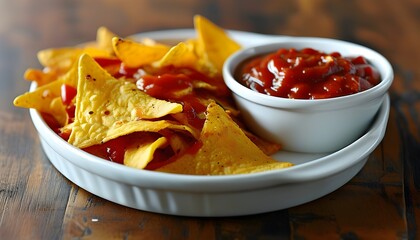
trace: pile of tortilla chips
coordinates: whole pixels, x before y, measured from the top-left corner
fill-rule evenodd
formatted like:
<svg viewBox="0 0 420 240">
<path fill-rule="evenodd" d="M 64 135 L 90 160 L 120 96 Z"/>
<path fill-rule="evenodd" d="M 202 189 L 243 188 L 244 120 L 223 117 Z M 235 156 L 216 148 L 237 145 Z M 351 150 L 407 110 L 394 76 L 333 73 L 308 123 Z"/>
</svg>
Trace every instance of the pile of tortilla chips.
<svg viewBox="0 0 420 240">
<path fill-rule="evenodd" d="M 19 107 L 34 108 L 43 114 L 47 122 L 57 133 L 71 144 L 97 156 L 135 168 L 182 174 L 207 175 L 241 174 L 288 167 L 292 164 L 274 160 L 268 156 L 280 149 L 278 145 L 264 141 L 246 130 L 233 103 L 229 92 L 223 82 L 221 75 L 222 64 L 228 56 L 241 47 L 227 35 L 225 31 L 201 16 L 195 16 L 194 21 L 197 37 L 172 45 L 161 44 L 151 39 L 139 39 L 122 38 L 103 27 L 98 29 L 96 42 L 77 47 L 47 49 L 39 52 L 38 58 L 44 69 L 28 69 L 25 73 L 25 79 L 36 82 L 38 87 L 34 91 L 25 93 L 15 99 L 14 104 Z"/>
</svg>

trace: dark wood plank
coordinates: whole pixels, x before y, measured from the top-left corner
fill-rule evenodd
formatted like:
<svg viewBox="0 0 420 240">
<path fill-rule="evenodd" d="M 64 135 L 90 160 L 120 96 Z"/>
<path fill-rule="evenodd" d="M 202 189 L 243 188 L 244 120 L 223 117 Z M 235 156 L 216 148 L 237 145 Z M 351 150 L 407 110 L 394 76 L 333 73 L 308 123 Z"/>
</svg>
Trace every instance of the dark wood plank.
<svg viewBox="0 0 420 240">
<path fill-rule="evenodd" d="M 82 238 L 104 239 L 109 238 L 130 239 L 128 238 L 152 239 L 200 239 L 206 236 L 208 237 L 214 234 L 214 225 L 209 222 L 199 222 L 194 219 L 182 218 L 157 214 L 153 213 L 138 211 L 115 204 L 95 196 L 75 186 L 72 190 L 68 206 L 64 220 L 64 236 Z"/>
<path fill-rule="evenodd" d="M 136 210 L 115 204 L 95 196 L 77 187 L 73 187 L 63 223 L 64 229 L 64 236 L 69 237 L 103 239 L 103 238 L 146 239 L 221 239 L 245 239 L 251 236 L 258 236 L 269 239 L 271 238 L 286 237 L 290 234 L 289 229 L 288 214 L 286 210 L 271 213 L 240 217 L 226 218 L 201 218 L 172 216 L 153 213 Z"/>
<path fill-rule="evenodd" d="M 15 96 L 28 90 L 29 83 L 23 80 L 22 76 L 26 68 L 39 66 L 36 59 L 36 53 L 43 45 L 46 36 L 41 33 L 43 15 L 35 7 L 34 3 L 19 1 L 0 1 L 0 14 L 3 18 L 0 22 L 0 71 L 1 75 L 0 84 L 0 168 L 0 239 L 57 239 L 62 235 L 61 231 L 62 221 L 66 207 L 70 188 L 69 183 L 52 166 L 41 150 L 38 137 L 26 109 L 18 109 L 13 106 L 12 102 Z"/>
<path fill-rule="evenodd" d="M 4 124 L 0 124 L 0 136 L 10 136 L 1 138 L 0 151 L 0 160 L 1 164 L 0 171 L 0 235 L 4 239 L 53 239 L 61 236 L 61 219 L 63 218 L 70 187 L 67 182 L 50 164 L 39 147 L 39 141 L 31 123 L 25 115 L 12 115 L 0 113 L 0 122 L 8 122 L 7 128 Z M 16 149 L 20 150 L 16 153 Z"/>
<path fill-rule="evenodd" d="M 371 156 L 363 170 L 353 179 L 346 185 L 334 192 L 316 201 L 304 205 L 289 209 L 290 221 L 293 229 L 292 232 L 297 239 L 371 239 L 375 238 L 384 239 L 406 239 L 408 234 L 405 217 L 405 203 L 402 198 L 403 194 L 401 178 L 403 169 L 391 159 L 383 159 L 384 152 L 389 151 L 386 147 L 386 143 L 383 143 Z"/>
</svg>

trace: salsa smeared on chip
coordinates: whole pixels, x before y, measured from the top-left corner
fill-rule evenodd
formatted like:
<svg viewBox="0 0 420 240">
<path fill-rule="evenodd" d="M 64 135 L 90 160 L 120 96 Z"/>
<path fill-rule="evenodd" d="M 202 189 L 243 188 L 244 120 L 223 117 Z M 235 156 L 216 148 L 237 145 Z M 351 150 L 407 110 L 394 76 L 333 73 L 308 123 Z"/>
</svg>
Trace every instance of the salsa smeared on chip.
<svg viewBox="0 0 420 240">
<path fill-rule="evenodd" d="M 194 22 L 198 38 L 188 39 L 172 46 L 156 42 L 151 39 L 134 40 L 120 37 L 106 28 L 102 27 L 98 29 L 96 42 L 77 47 L 41 50 L 38 55 L 39 62 L 44 66 L 44 70 L 28 69 L 24 77 L 39 84 L 37 89 L 17 97 L 14 102 L 15 106 L 38 109 L 52 129 L 71 144 L 99 157 L 135 168 L 182 174 L 207 175 L 241 174 L 290 167 L 290 163 L 276 161 L 268 156 L 279 150 L 279 146 L 259 138 L 248 131 L 240 119 L 240 115 L 232 101 L 231 94 L 222 79 L 221 69 L 226 58 L 241 47 L 227 35 L 225 31 L 201 16 L 195 16 Z"/>
</svg>

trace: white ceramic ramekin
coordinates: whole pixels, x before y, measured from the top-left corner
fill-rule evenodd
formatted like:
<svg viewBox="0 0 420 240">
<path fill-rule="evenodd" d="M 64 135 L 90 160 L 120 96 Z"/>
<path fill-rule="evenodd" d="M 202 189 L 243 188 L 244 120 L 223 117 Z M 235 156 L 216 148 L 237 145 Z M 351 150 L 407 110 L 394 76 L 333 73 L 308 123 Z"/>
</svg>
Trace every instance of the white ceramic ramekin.
<svg viewBox="0 0 420 240">
<path fill-rule="evenodd" d="M 380 107 L 393 80 L 393 71 L 390 63 L 379 53 L 363 46 L 343 41 L 331 39 L 302 37 L 290 37 L 292 38 L 279 39 L 274 42 L 268 43 L 262 45 L 245 48 L 232 55 L 225 63 L 223 71 L 224 79 L 227 85 L 233 93 L 236 102 L 248 126 L 256 133 L 266 139 L 282 144 L 285 150 L 310 153 L 331 152 L 339 150 L 352 142 L 365 132 Z M 240 63 L 249 58 L 257 55 L 275 51 L 281 48 L 293 48 L 298 49 L 311 48 L 328 53 L 339 52 L 343 56 L 363 56 L 378 70 L 381 76 L 381 83 L 372 88 L 356 94 L 328 99 L 302 100 L 283 98 L 266 95 L 252 90 L 238 82 L 234 78 L 234 72 Z"/>
</svg>

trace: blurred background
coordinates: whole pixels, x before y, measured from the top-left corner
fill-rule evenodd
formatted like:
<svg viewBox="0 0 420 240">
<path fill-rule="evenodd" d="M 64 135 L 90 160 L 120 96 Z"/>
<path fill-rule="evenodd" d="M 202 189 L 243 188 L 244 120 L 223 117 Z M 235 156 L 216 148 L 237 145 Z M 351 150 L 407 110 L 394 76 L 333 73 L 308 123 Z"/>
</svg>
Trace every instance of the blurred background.
<svg viewBox="0 0 420 240">
<path fill-rule="evenodd" d="M 398 49 L 401 44 L 413 44 L 419 40 L 419 34 L 407 36 L 399 35 L 398 39 L 405 39 L 398 44 L 388 40 L 401 33 L 409 33 L 403 29 L 418 30 L 417 22 L 409 18 L 410 14 L 401 5 L 411 1 L 417 7 L 411 10 L 419 12 L 419 3 L 415 0 L 407 0 L 402 2 L 374 0 L 338 1 L 316 0 L 299 0 L 295 1 L 279 0 L 232 0 L 228 1 L 222 0 L 142 0 L 138 1 L 126 0 L 93 0 L 89 1 L 77 0 L 0 0 L 0 56 L 9 56 L 0 58 L 0 70 L 3 79 L 0 83 L 0 87 L 15 89 L 22 88 L 23 81 L 17 81 L 26 68 L 38 66 L 35 57 L 37 50 L 50 47 L 68 46 L 95 39 L 96 29 L 100 26 L 106 26 L 121 36 L 147 31 L 177 28 L 193 28 L 192 19 L 195 14 L 201 14 L 220 26 L 225 28 L 269 34 L 304 36 L 332 37 L 364 44 L 388 55 L 398 53 L 398 55 L 386 56 L 396 59 L 400 57 L 413 57 L 413 64 L 420 61 L 419 56 L 413 56 Z M 407 18 L 399 21 L 402 25 L 395 27 L 395 18 Z M 15 92 L 11 92 L 7 99 L 11 99 Z M 377 4 L 381 4 L 381 10 L 377 9 Z M 381 21 L 383 25 L 372 24 Z M 7 107 L 2 102 L 1 107 Z"/>
<path fill-rule="evenodd" d="M 412 68 L 418 62 L 420 53 L 418 48 L 407 52 L 407 48 L 402 48 L 401 43 L 415 45 L 419 35 L 419 27 L 409 17 L 419 18 L 420 6 L 417 0 L 405 0 L 397 4 L 393 1 L 364 0 L 352 1 L 304 0 L 289 1 L 285 0 L 199 0 L 141 0 L 137 1 L 127 0 L 92 0 L 88 1 L 78 0 L 0 0 L 0 69 L 1 75 L 0 87 L 14 89 L 23 87 L 14 85 L 28 84 L 23 81 L 16 81 L 28 66 L 38 67 L 35 55 L 38 50 L 43 48 L 69 46 L 94 39 L 98 26 L 105 26 L 121 36 L 147 31 L 178 28 L 193 28 L 192 19 L 195 14 L 200 14 L 208 18 L 223 28 L 262 33 L 301 36 L 333 37 L 359 43 L 374 48 L 388 57 L 398 60 L 398 57 L 412 58 Z M 416 35 L 406 36 L 399 34 L 410 32 L 403 30 L 417 31 Z M 16 94 L 11 90 L 9 99 Z M 408 8 L 403 6 L 408 4 L 415 7 Z M 377 9 L 377 4 L 381 4 L 381 10 Z M 7 107 L 3 102 L 0 107 Z M 411 51 L 417 51 L 413 55 Z"/>
</svg>

